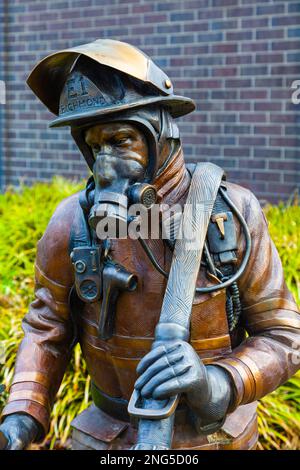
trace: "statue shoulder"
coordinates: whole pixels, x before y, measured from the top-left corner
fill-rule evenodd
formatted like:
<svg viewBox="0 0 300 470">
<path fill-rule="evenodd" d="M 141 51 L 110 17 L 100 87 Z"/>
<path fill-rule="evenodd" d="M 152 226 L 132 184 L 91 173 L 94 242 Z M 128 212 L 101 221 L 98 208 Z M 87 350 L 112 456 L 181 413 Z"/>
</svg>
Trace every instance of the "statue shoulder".
<svg viewBox="0 0 300 470">
<path fill-rule="evenodd" d="M 235 183 L 228 182 L 226 183 L 227 189 L 227 193 L 229 197 L 239 210 L 245 218 L 246 220 L 250 217 L 250 212 L 257 211 L 261 212 L 261 207 L 258 200 L 251 190 Z"/>
<path fill-rule="evenodd" d="M 263 211 L 260 203 L 258 199 L 251 190 L 239 185 L 234 183 L 228 182 L 227 185 L 227 193 L 229 197 L 239 210 L 242 214 L 245 220 L 252 235 L 255 233 L 256 234 L 260 233 L 268 229 L 268 225 Z"/>
</svg>

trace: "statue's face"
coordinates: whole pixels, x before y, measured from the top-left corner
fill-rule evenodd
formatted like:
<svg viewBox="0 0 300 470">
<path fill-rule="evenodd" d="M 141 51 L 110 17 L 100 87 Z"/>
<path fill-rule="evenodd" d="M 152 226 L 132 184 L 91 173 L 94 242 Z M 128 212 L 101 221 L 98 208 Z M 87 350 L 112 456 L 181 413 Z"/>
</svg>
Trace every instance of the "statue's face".
<svg viewBox="0 0 300 470">
<path fill-rule="evenodd" d="M 148 165 L 148 148 L 146 140 L 142 132 L 132 124 L 114 122 L 116 123 L 104 123 L 98 124 L 88 129 L 85 134 L 85 140 L 92 150 L 95 160 L 93 171 L 95 179 L 100 187 L 105 187 L 122 180 L 130 183 L 142 180 Z"/>
</svg>

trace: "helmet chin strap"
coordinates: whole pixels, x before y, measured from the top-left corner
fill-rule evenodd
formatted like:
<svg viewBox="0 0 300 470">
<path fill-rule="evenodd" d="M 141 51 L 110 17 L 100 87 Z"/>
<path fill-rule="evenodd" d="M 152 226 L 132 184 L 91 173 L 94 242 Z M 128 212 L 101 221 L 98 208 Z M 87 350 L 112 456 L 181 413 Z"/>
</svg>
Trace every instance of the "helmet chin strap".
<svg viewBox="0 0 300 470">
<path fill-rule="evenodd" d="M 158 149 L 160 157 L 164 151 L 166 144 L 169 144 L 169 151 L 167 156 L 163 160 L 159 166 L 156 176 L 157 177 L 162 173 L 167 166 L 180 145 L 180 138 L 179 131 L 178 127 L 167 111 L 163 109 L 160 109 L 160 130 L 158 138 Z"/>
</svg>

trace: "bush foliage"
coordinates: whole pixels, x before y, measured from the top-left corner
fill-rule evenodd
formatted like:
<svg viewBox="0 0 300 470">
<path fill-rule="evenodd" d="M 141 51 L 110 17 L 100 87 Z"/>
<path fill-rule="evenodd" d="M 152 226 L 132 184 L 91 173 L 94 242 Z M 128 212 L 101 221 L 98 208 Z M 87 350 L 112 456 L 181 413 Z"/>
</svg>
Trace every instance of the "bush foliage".
<svg viewBox="0 0 300 470">
<path fill-rule="evenodd" d="M 12 380 L 15 357 L 19 341 L 22 337 L 21 322 L 33 297 L 33 267 L 37 240 L 42 236 L 50 217 L 58 203 L 63 199 L 81 188 L 83 184 L 73 183 L 56 177 L 51 184 L 36 183 L 32 188 L 24 187 L 17 191 L 10 189 L 0 197 L 0 339 L 2 347 L 0 352 L 0 382 L 8 387 Z M 263 399 L 259 405 L 259 428 L 260 434 L 259 449 L 300 449 L 300 375 L 296 375 L 283 386 Z M 51 416 L 51 426 L 44 444 L 53 448 L 68 443 L 71 420 L 89 404 L 89 380 L 79 347 L 76 346 L 69 366 L 59 391 Z M 297 232 L 300 226 L 300 208 L 296 200 L 287 205 L 267 206 L 265 210 L 272 237 L 279 251 L 283 264 L 287 283 L 300 305 L 300 240 Z M 0 410 L 7 398 L 7 392 L 0 395 Z M 5 357 L 1 358 L 1 354 L 5 349 Z"/>
</svg>

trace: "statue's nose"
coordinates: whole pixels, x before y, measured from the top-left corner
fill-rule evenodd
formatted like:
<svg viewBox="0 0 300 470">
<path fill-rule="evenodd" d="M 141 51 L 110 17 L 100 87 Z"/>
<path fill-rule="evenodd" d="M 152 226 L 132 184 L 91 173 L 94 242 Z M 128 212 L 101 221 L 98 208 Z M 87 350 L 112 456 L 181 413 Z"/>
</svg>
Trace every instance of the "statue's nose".
<svg viewBox="0 0 300 470">
<path fill-rule="evenodd" d="M 103 187 L 110 185 L 117 177 L 117 173 L 115 169 L 115 164 L 114 159 L 111 154 L 104 153 L 100 153 L 102 154 L 98 154 L 94 167 L 94 176 L 100 186 Z"/>
</svg>

